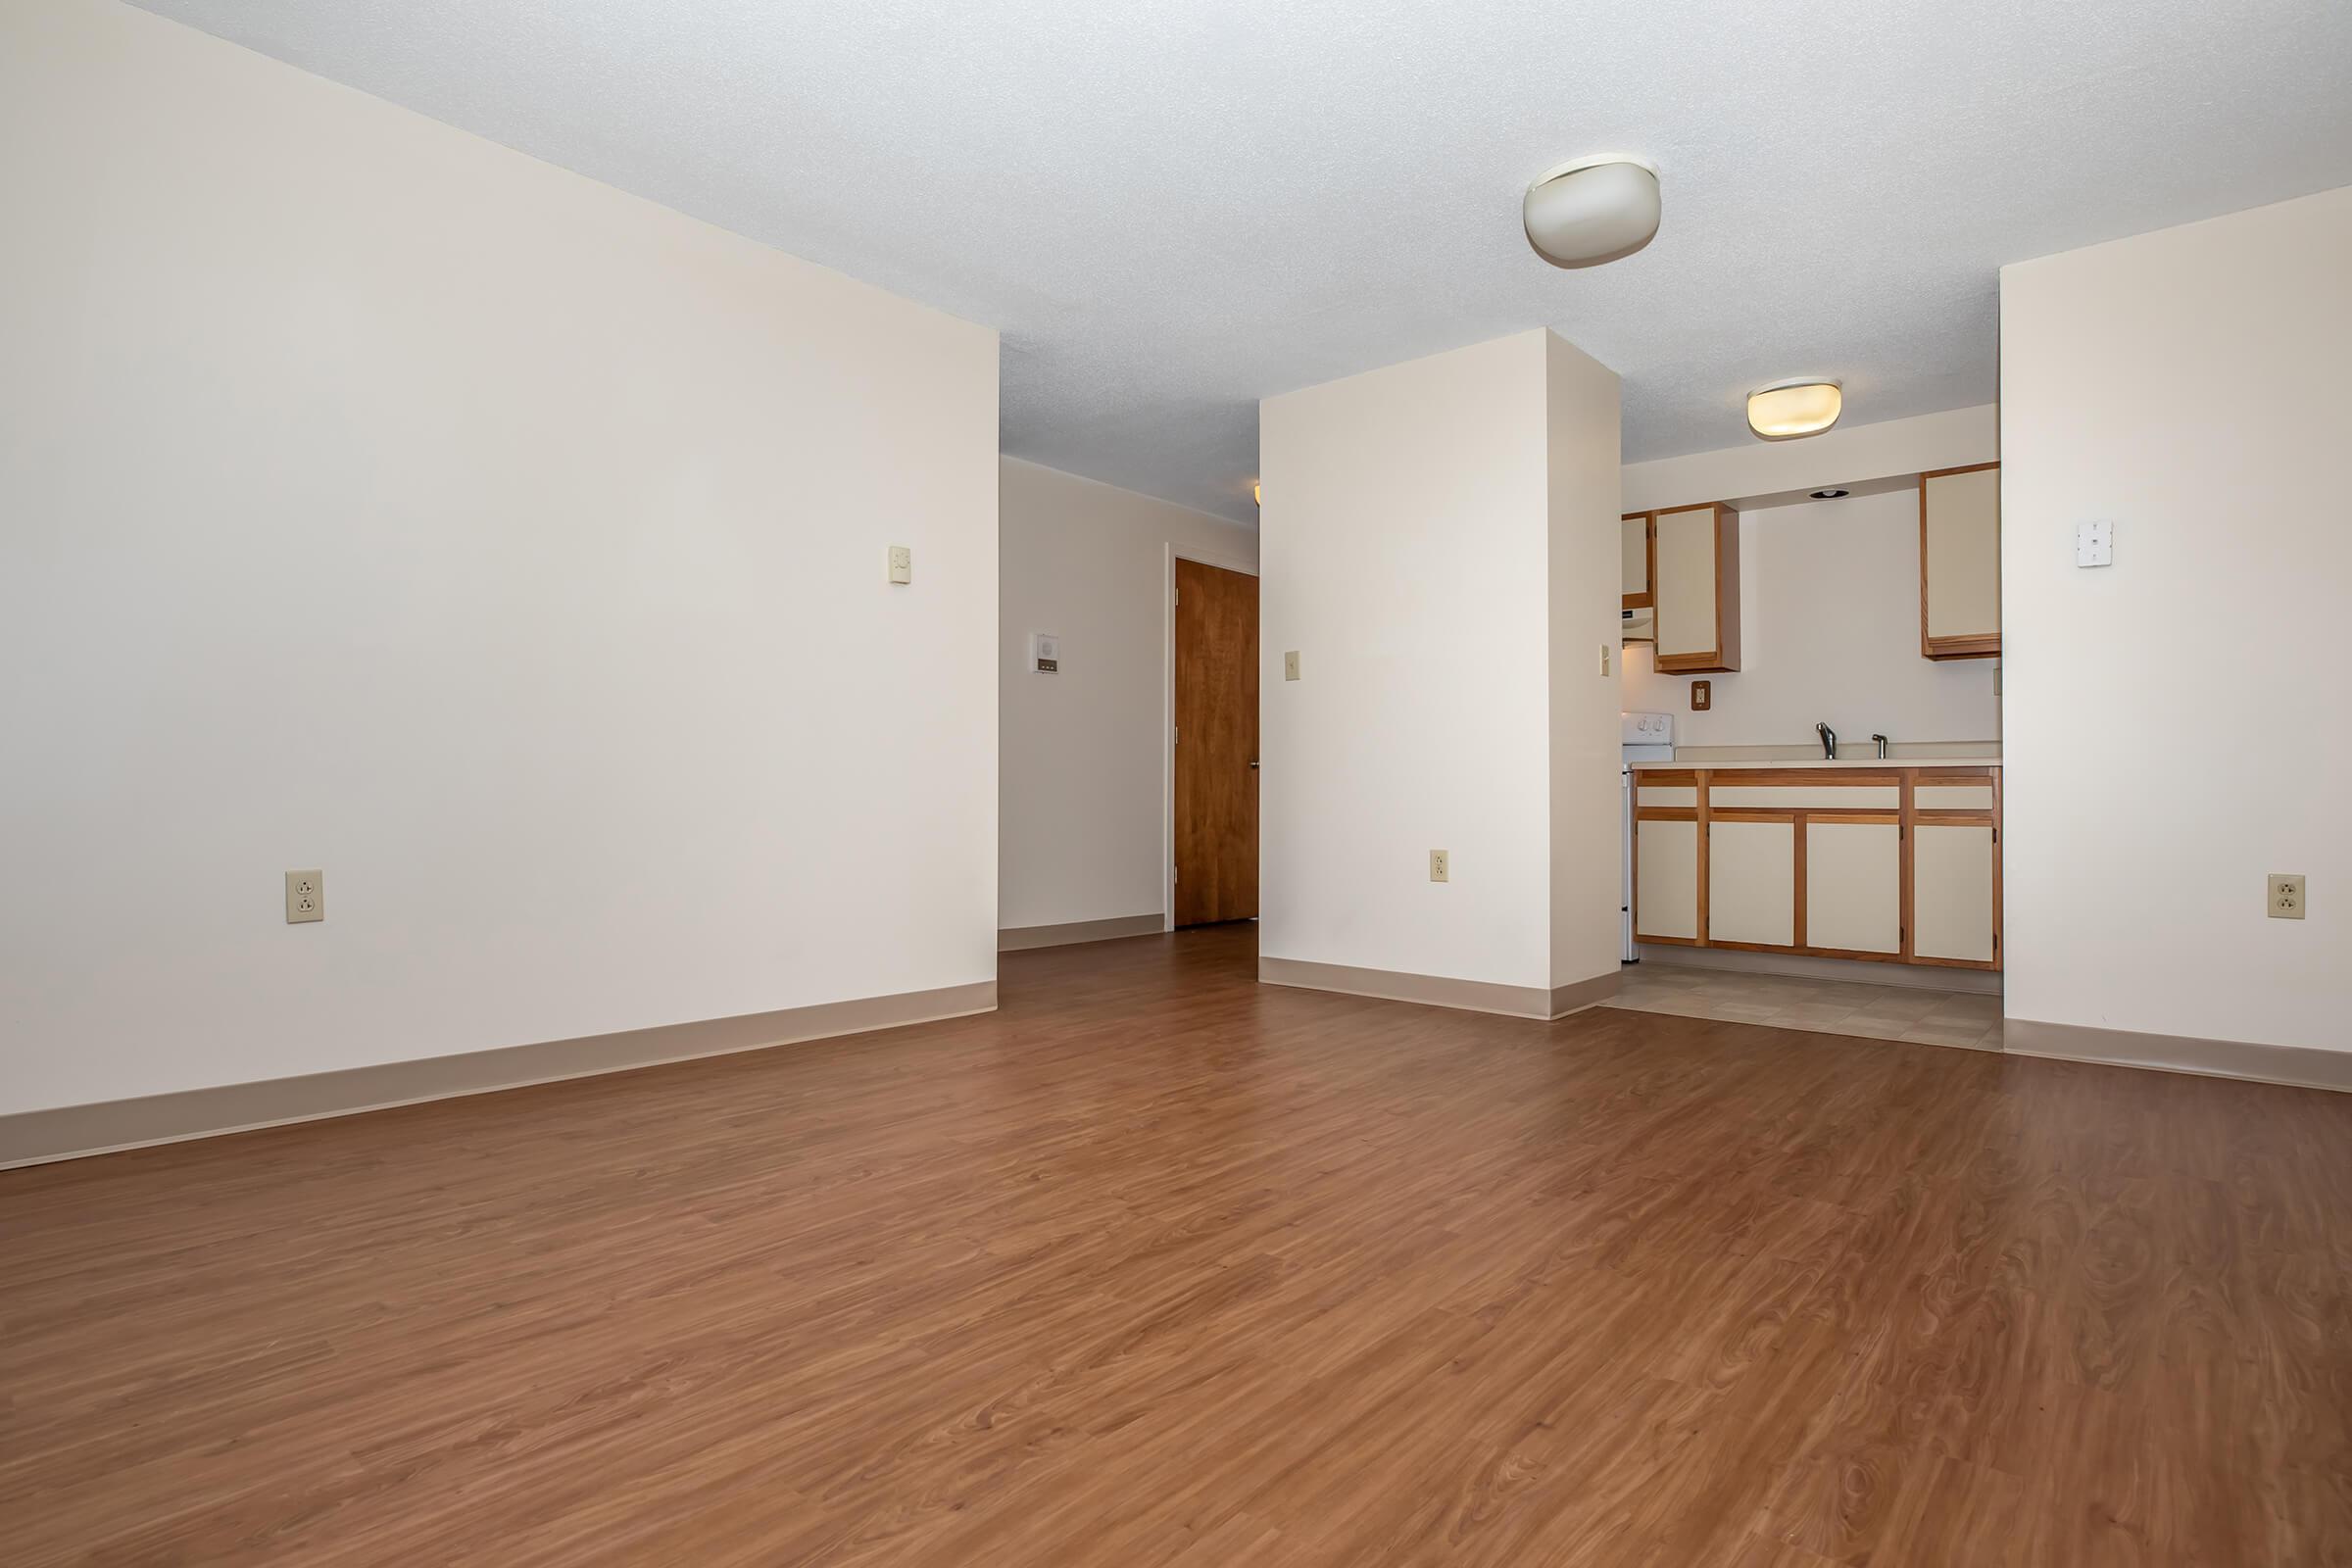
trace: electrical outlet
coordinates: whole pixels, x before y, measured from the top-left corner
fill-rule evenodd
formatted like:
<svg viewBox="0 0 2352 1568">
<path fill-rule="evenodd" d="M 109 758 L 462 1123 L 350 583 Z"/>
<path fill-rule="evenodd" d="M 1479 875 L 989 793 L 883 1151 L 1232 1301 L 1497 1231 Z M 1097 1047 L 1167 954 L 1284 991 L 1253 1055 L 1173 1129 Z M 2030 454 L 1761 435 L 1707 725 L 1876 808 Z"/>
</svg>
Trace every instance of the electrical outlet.
<svg viewBox="0 0 2352 1568">
<path fill-rule="evenodd" d="M 1430 881 L 1437 883 L 1449 882 L 1449 853 L 1444 850 L 1431 850 L 1429 857 Z"/>
<path fill-rule="evenodd" d="M 888 548 L 888 581 L 893 584 L 911 584 L 911 550 L 909 546 L 894 545 Z"/>
<path fill-rule="evenodd" d="M 285 918 L 287 923 L 303 923 L 320 921 L 324 919 L 322 871 L 317 869 L 287 870 L 284 875 L 285 903 Z"/>
<path fill-rule="evenodd" d="M 1691 683 L 1690 691 L 1690 707 L 1692 711 L 1702 711 L 1709 710 L 1711 707 L 1711 682 L 1704 680 L 1696 680 Z"/>
<path fill-rule="evenodd" d="M 2268 913 L 2272 919 L 2304 919 L 2307 902 L 2305 878 L 2300 874 L 2274 874 L 2268 876 Z"/>
<path fill-rule="evenodd" d="M 1298 681 L 1300 677 L 1300 654 L 1297 651 L 1287 651 L 1284 656 L 1284 677 L 1286 681 Z"/>
</svg>

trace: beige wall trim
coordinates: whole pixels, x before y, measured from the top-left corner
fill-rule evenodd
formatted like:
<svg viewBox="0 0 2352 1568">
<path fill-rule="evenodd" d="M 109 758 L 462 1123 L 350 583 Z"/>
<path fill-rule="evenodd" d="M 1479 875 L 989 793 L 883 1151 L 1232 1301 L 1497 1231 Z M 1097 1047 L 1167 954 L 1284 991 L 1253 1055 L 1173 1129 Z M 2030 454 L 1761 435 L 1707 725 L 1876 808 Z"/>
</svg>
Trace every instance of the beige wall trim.
<svg viewBox="0 0 2352 1568">
<path fill-rule="evenodd" d="M 0 1115 L 0 1169 L 633 1069 L 974 1014 L 996 1008 L 994 980 L 924 991 L 845 1001 L 787 1009 L 94 1103 Z"/>
<path fill-rule="evenodd" d="M 2005 1051 L 2012 1054 L 2109 1064 L 2352 1093 L 2352 1052 L 2317 1048 L 2163 1035 L 2011 1018 L 2004 1023 Z"/>
<path fill-rule="evenodd" d="M 1763 953 L 1723 949 L 1700 949 L 1659 944 L 1640 944 L 1637 949 L 1641 962 L 1664 967 L 1681 966 L 1749 973 L 1775 974 L 1828 981 L 1926 989 L 1944 992 L 2000 995 L 2003 991 L 2002 975 L 1993 971 L 1822 957 L 1810 955 Z"/>
<path fill-rule="evenodd" d="M 1000 929 L 998 949 L 999 953 L 1159 934 L 1166 930 L 1166 918 L 1162 911 L 1101 919 Z"/>
<path fill-rule="evenodd" d="M 1585 980 L 1552 988 L 1550 995 L 1550 1017 L 1554 1019 L 1603 1004 L 1615 996 L 1620 988 L 1622 977 L 1620 972 L 1613 971 Z"/>
<path fill-rule="evenodd" d="M 1294 959 L 1260 956 L 1257 979 L 1262 983 L 1544 1020 L 1598 1004 L 1616 992 L 1620 976 L 1609 974 L 1559 988 L 1530 987 Z"/>
</svg>

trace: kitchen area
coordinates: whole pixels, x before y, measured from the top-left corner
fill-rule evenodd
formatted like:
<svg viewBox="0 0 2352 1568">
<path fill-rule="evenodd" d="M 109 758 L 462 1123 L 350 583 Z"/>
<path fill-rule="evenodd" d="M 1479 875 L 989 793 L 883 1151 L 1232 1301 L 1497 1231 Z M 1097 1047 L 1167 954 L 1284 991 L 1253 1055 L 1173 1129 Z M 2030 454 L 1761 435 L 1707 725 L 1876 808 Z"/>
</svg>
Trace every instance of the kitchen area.
<svg viewBox="0 0 2352 1568">
<path fill-rule="evenodd" d="M 1719 501 L 1652 507 L 1622 517 L 1625 978 L 1621 1006 L 1927 1043 L 2000 1050 L 2002 769 L 1999 741 L 1999 475 L 1997 463 L 1976 462 L 1892 474 L 1864 468 L 1854 479 Z"/>
</svg>

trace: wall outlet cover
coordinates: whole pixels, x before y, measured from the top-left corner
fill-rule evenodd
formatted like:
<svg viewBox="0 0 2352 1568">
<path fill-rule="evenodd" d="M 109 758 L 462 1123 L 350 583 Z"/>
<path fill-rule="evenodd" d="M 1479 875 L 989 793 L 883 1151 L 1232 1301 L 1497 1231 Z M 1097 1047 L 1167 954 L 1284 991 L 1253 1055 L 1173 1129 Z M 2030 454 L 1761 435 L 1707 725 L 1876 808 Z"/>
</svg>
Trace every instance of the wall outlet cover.
<svg viewBox="0 0 2352 1568">
<path fill-rule="evenodd" d="M 1690 707 L 1692 711 L 1702 711 L 1709 710 L 1711 707 L 1711 682 L 1704 680 L 1696 680 L 1690 684 Z"/>
<path fill-rule="evenodd" d="M 2113 562 L 2113 521 L 2101 519 L 2078 522 L 2076 534 L 2076 563 L 2079 567 L 2110 566 Z"/>
<path fill-rule="evenodd" d="M 2300 874 L 2273 874 L 2268 876 L 2268 913 L 2270 918 L 2303 920 L 2307 906 L 2307 890 L 2304 877 Z"/>
<path fill-rule="evenodd" d="M 1430 881 L 1438 883 L 1449 882 L 1449 852 L 1443 850 L 1431 850 L 1429 858 Z"/>
<path fill-rule="evenodd" d="M 284 873 L 285 918 L 287 923 L 307 923 L 324 920 L 322 870 L 315 869 L 288 870 Z"/>
</svg>

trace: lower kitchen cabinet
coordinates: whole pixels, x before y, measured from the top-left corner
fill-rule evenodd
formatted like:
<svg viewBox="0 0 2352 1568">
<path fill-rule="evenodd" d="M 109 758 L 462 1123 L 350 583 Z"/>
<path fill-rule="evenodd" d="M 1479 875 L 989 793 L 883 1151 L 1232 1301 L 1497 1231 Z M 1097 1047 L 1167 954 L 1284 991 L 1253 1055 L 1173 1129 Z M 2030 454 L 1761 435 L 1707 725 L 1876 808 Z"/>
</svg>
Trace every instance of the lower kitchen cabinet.
<svg viewBox="0 0 2352 1568">
<path fill-rule="evenodd" d="M 1805 833 L 1805 947 L 1838 953 L 1895 956 L 1901 952 L 1901 827 L 1898 823 L 1857 823 L 1815 819 L 1807 822 Z"/>
<path fill-rule="evenodd" d="M 1985 765 L 1887 764 L 1881 766 L 1748 769 L 1644 768 L 1635 774 L 1635 934 L 1642 941 L 1893 962 L 1999 969 L 1999 769 Z"/>
<path fill-rule="evenodd" d="M 1795 827 L 1793 822 L 1735 820 L 1712 822 L 1708 837 L 1709 892 L 1709 942 L 1719 945 L 1786 947 L 1795 943 Z"/>
<path fill-rule="evenodd" d="M 1648 822 L 1638 825 L 1636 858 L 1636 931 L 1637 939 L 1693 944 L 1698 936 L 1698 832 L 1695 819 Z"/>
<path fill-rule="evenodd" d="M 1918 960 L 1991 966 L 1997 952 L 1997 931 L 1994 920 L 1997 881 L 1995 830 L 1989 825 L 1926 822 L 1914 824 L 1912 951 Z"/>
</svg>

